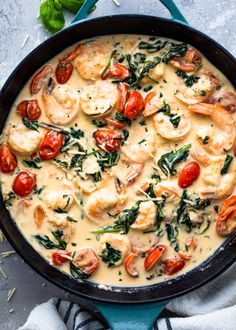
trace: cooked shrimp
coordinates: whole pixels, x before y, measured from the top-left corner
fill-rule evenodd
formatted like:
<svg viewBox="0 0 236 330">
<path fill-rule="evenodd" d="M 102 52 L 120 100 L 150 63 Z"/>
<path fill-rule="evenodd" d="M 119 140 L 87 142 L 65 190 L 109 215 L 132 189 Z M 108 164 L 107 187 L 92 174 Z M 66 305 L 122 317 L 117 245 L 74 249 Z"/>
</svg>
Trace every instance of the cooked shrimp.
<svg viewBox="0 0 236 330">
<path fill-rule="evenodd" d="M 73 178 L 73 182 L 75 187 L 83 192 L 87 194 L 89 194 L 95 191 L 96 190 L 100 189 L 111 179 L 112 175 L 109 171 L 107 171 L 103 173 L 103 176 L 101 180 L 97 182 L 95 182 L 91 179 L 81 179 L 81 178 L 77 176 Z"/>
<path fill-rule="evenodd" d="M 97 224 L 99 224 L 110 219 L 108 214 L 106 213 L 115 206 L 118 202 L 118 197 L 114 194 L 110 193 L 109 191 L 105 189 L 101 189 L 96 191 L 92 193 L 91 194 L 88 198 L 85 205 L 85 212 L 88 218 L 93 222 Z"/>
<path fill-rule="evenodd" d="M 205 102 L 211 95 L 214 91 L 217 86 L 221 86 L 221 82 L 214 76 L 212 72 L 207 69 L 203 69 L 196 74 L 199 78 L 197 82 L 193 83 L 193 85 L 189 87 L 185 85 L 185 82 L 181 79 L 183 78 L 177 78 L 177 80 L 175 86 L 175 96 L 180 100 L 185 103 L 190 105 L 202 102 Z"/>
<path fill-rule="evenodd" d="M 46 82 L 46 80 L 49 74 L 52 74 L 53 70 L 51 66 L 49 65 L 44 65 L 33 77 L 30 86 L 30 91 L 32 95 L 36 94 L 39 92 Z"/>
<path fill-rule="evenodd" d="M 160 110 L 165 104 L 165 103 L 157 94 L 156 96 L 156 92 L 153 91 L 146 95 L 144 102 L 145 102 L 145 108 L 143 112 L 143 115 L 146 117 L 148 117 L 154 114 Z"/>
<path fill-rule="evenodd" d="M 139 163 L 141 164 L 136 163 L 131 165 L 127 174 L 125 177 L 125 179 L 127 183 L 127 185 L 134 183 L 136 179 L 140 176 L 143 171 L 144 167 L 144 163 Z"/>
<path fill-rule="evenodd" d="M 73 261 L 78 267 L 80 269 L 85 273 L 90 275 L 91 274 L 98 268 L 99 264 L 99 259 L 97 255 L 93 249 L 89 248 L 86 248 L 79 250 L 76 254 L 73 260 Z"/>
<path fill-rule="evenodd" d="M 130 239 L 132 251 L 136 253 L 141 254 L 145 253 L 152 249 L 158 244 L 160 239 L 157 235 L 153 233 L 142 235 L 139 234 L 141 233 L 135 232 L 133 231 L 131 235 L 130 234 Z"/>
<path fill-rule="evenodd" d="M 193 105 L 188 107 L 190 111 L 205 115 L 210 116 L 213 122 L 222 130 L 221 134 L 214 134 L 214 132 L 210 135 L 209 134 L 209 130 L 206 126 L 200 129 L 197 133 L 197 139 L 201 142 L 203 147 L 209 152 L 216 155 L 223 154 L 232 148 L 234 144 L 235 140 L 236 133 L 235 128 L 235 122 L 231 114 L 227 112 L 224 108 L 217 104 L 215 105 L 203 103 Z M 205 135 L 209 136 L 209 138 L 208 142 L 204 144 L 203 141 Z"/>
<path fill-rule="evenodd" d="M 106 44 L 93 42 L 89 42 L 84 44 L 80 44 L 76 51 L 78 55 L 75 60 L 75 66 L 78 72 L 83 79 L 90 80 L 96 80 L 101 78 L 102 73 L 108 62 L 110 54 L 111 48 Z"/>
<path fill-rule="evenodd" d="M 200 198 L 221 199 L 228 197 L 232 192 L 235 186 L 236 180 L 236 161 L 233 160 L 229 168 L 227 173 L 225 175 L 221 175 L 221 170 L 224 163 L 225 157 L 220 156 L 211 160 L 211 163 L 205 170 L 202 177 L 204 184 L 205 182 L 205 186 L 199 193 Z"/>
<path fill-rule="evenodd" d="M 72 206 L 74 199 L 73 195 L 70 190 L 62 190 L 54 191 L 56 190 L 52 190 L 50 191 L 45 191 L 44 194 L 44 201 L 47 207 L 51 209 L 60 209 L 67 210 Z"/>
<path fill-rule="evenodd" d="M 11 148 L 15 151 L 22 155 L 27 155 L 33 153 L 38 147 L 41 141 L 42 137 L 42 136 L 38 131 L 29 129 L 25 126 L 21 124 L 18 124 L 11 127 L 8 132 L 8 143 Z"/>
<path fill-rule="evenodd" d="M 121 252 L 121 257 L 116 263 L 115 261 L 115 266 L 117 266 L 121 265 L 124 261 L 128 254 L 131 249 L 131 245 L 129 239 L 126 235 L 116 234 L 111 233 L 107 233 L 103 235 L 102 234 L 100 241 L 100 249 L 101 255 L 106 249 L 106 243 L 109 243 L 112 247 L 112 248 Z"/>
<path fill-rule="evenodd" d="M 153 157 L 154 155 L 155 147 L 154 149 L 155 137 L 155 133 L 153 129 L 153 131 L 149 130 L 143 138 L 143 140 L 138 143 L 132 143 L 134 144 L 129 143 L 125 143 L 125 144 L 121 149 L 121 151 L 127 158 L 128 159 L 134 163 L 138 163 L 140 164 L 144 162 L 148 159 Z"/>
<path fill-rule="evenodd" d="M 158 113 L 153 116 L 154 123 L 156 130 L 156 132 L 164 138 L 173 141 L 177 141 L 183 139 L 189 132 L 191 128 L 191 120 L 190 113 L 186 110 L 178 109 L 177 111 L 173 109 L 173 113 L 176 115 L 172 118 L 167 115 L 161 112 Z M 179 115 L 180 119 L 177 127 L 173 127 L 173 120 L 178 117 Z"/>
<path fill-rule="evenodd" d="M 155 81 L 157 81 L 164 77 L 165 71 L 165 64 L 163 63 L 161 63 L 157 65 L 152 69 L 148 71 L 148 73 L 141 81 L 142 84 L 148 84 L 153 83 L 153 79 Z"/>
<path fill-rule="evenodd" d="M 204 150 L 199 146 L 192 145 L 190 152 L 191 156 L 193 157 L 204 166 L 209 166 L 211 162 L 209 155 L 208 156 L 205 150 Z"/>
<path fill-rule="evenodd" d="M 207 101 L 207 103 L 214 104 L 218 104 L 222 107 L 228 112 L 230 113 L 234 113 L 236 110 L 236 96 L 234 93 L 227 91 L 217 91 L 213 93 Z"/>
<path fill-rule="evenodd" d="M 60 125 L 65 125 L 69 123 L 78 115 L 79 109 L 79 96 L 76 90 L 67 84 L 62 85 L 56 84 L 50 77 L 48 84 L 44 89 L 42 94 L 42 98 L 45 108 L 46 114 L 52 123 Z"/>
<path fill-rule="evenodd" d="M 156 216 L 156 206 L 153 201 L 145 201 L 140 204 L 138 212 L 138 215 L 134 222 L 131 226 L 132 229 L 143 230 L 147 229 L 151 227 L 155 224 Z"/>
<path fill-rule="evenodd" d="M 189 47 L 185 55 L 183 57 L 177 56 L 170 60 L 168 63 L 169 64 L 178 69 L 182 71 L 188 72 L 192 72 L 193 71 L 200 65 L 202 60 L 202 56 L 200 52 L 197 50 L 191 47 Z"/>
<path fill-rule="evenodd" d="M 177 198 L 179 199 L 181 194 L 178 187 L 172 182 L 168 181 L 163 181 L 159 183 L 155 185 L 154 185 L 153 189 L 155 194 L 157 197 L 161 197 L 164 194 L 168 195 L 166 196 L 168 197 L 176 199 Z"/>
<path fill-rule="evenodd" d="M 47 218 L 48 222 L 54 226 L 55 227 L 63 229 L 67 228 L 69 224 L 67 217 L 69 215 L 66 213 L 61 213 L 51 212 L 53 213 L 49 213 Z"/>
<path fill-rule="evenodd" d="M 81 110 L 87 115 L 97 117 L 103 116 L 109 114 L 113 110 L 116 103 L 117 97 L 117 89 L 115 84 L 112 84 L 106 81 L 98 81 L 93 84 L 87 85 L 81 92 L 80 102 Z"/>
</svg>

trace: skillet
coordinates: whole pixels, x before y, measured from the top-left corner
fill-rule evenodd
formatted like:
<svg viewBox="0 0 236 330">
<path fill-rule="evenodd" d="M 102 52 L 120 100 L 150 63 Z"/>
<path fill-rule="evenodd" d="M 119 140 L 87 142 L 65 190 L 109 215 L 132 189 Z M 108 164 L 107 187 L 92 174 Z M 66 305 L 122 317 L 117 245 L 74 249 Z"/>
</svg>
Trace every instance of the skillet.
<svg viewBox="0 0 236 330">
<path fill-rule="evenodd" d="M 226 270 L 236 260 L 236 232 L 227 238 L 218 250 L 198 266 L 184 274 L 163 282 L 146 286 L 136 287 L 113 287 L 107 290 L 99 288 L 98 284 L 90 282 L 80 283 L 47 263 L 24 238 L 4 205 L 2 196 L 0 193 L 0 226 L 9 241 L 23 259 L 36 271 L 45 278 L 63 289 L 80 297 L 92 299 L 97 308 L 105 314 L 111 327 L 116 330 L 126 330 L 133 329 L 140 330 L 150 329 L 154 321 L 170 299 L 177 297 L 193 290 L 208 282 Z M 6 82 L 0 94 L 0 134 L 3 129 L 9 112 L 14 101 L 21 89 L 32 75 L 46 62 L 65 48 L 84 39 L 90 38 L 98 35 L 115 34 L 135 34 L 152 35 L 174 39 L 191 44 L 204 54 L 212 64 L 216 66 L 232 83 L 236 88 L 236 74 L 235 70 L 236 60 L 222 47 L 212 39 L 200 32 L 188 26 L 186 20 L 175 5 L 172 0 L 160 0 L 169 10 L 172 16 L 172 20 L 142 15 L 122 15 L 110 16 L 89 20 L 77 21 L 86 18 L 89 9 L 97 0 L 87 0 L 84 5 L 74 19 L 72 25 L 45 41 L 28 55 L 16 68 Z"/>
</svg>

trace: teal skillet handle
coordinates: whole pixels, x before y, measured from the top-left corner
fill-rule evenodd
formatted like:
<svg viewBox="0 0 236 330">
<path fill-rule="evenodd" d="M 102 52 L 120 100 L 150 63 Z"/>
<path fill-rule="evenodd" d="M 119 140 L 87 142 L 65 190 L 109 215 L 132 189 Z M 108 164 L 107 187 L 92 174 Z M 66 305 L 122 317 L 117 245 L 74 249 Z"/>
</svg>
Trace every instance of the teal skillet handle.
<svg viewBox="0 0 236 330">
<path fill-rule="evenodd" d="M 94 304 L 104 317 L 112 330 L 151 330 L 153 326 L 155 321 L 159 315 L 166 306 L 169 301 L 167 301 L 160 303 L 133 304 L 127 304 L 123 305 L 110 303 L 106 303 L 95 301 L 93 301 L 93 306 Z"/>
<path fill-rule="evenodd" d="M 178 8 L 172 0 L 160 0 L 161 3 L 167 8 L 170 13 L 173 20 L 181 22 L 185 24 L 189 24 Z M 73 20 L 72 19 L 72 24 L 76 22 L 87 18 L 89 11 L 91 8 L 98 0 L 87 0 L 83 5 L 75 16 Z"/>
</svg>

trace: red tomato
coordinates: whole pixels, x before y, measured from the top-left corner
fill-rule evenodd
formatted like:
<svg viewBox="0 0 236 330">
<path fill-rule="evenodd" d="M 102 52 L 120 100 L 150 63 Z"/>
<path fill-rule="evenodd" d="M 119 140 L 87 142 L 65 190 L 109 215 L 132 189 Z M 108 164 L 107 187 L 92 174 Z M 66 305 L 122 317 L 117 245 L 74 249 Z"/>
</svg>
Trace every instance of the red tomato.
<svg viewBox="0 0 236 330">
<path fill-rule="evenodd" d="M 131 91 L 128 99 L 126 103 L 124 113 L 124 117 L 131 119 L 134 119 L 144 108 L 144 103 L 142 95 L 137 91 Z"/>
<path fill-rule="evenodd" d="M 128 91 L 128 85 L 123 83 L 119 83 L 117 86 L 118 95 L 116 105 L 116 111 L 119 112 L 123 113 L 124 112 L 125 104 L 127 99 Z"/>
<path fill-rule="evenodd" d="M 6 144 L 1 144 L 0 147 L 0 171 L 4 173 L 10 173 L 14 171 L 17 166 L 17 159 L 10 149 Z"/>
<path fill-rule="evenodd" d="M 44 65 L 33 77 L 30 86 L 30 91 L 32 95 L 37 94 L 43 86 L 48 75 L 52 73 L 53 71 L 50 65 Z"/>
<path fill-rule="evenodd" d="M 36 120 L 40 117 L 41 113 L 41 109 L 40 108 L 37 100 L 36 99 L 34 100 L 25 100 L 23 101 L 19 104 L 18 105 L 16 110 L 17 114 L 24 118 L 26 118 L 30 120 Z"/>
<path fill-rule="evenodd" d="M 96 143 L 97 146 L 104 150 L 105 148 L 105 150 L 113 152 L 118 150 L 120 148 L 121 142 L 121 138 L 122 138 L 120 133 L 110 128 L 103 128 L 101 129 L 100 129 L 94 133 L 94 136 Z"/>
<path fill-rule="evenodd" d="M 153 267 L 161 257 L 165 251 L 167 247 L 167 246 L 163 244 L 160 244 L 155 247 L 155 248 L 150 251 L 145 259 L 144 264 L 146 270 L 148 271 L 153 268 Z"/>
<path fill-rule="evenodd" d="M 56 78 L 58 83 L 61 84 L 65 84 L 69 79 L 73 71 L 73 65 L 69 62 L 59 62 L 55 71 Z"/>
<path fill-rule="evenodd" d="M 193 182 L 199 177 L 200 173 L 200 169 L 199 164 L 193 161 L 188 163 L 182 168 L 182 169 L 179 176 L 178 183 L 181 188 L 186 188 L 192 185 Z"/>
<path fill-rule="evenodd" d="M 163 261 L 164 267 L 163 267 L 165 274 L 170 275 L 172 275 L 180 271 L 185 265 L 185 261 L 180 258 L 176 257 L 168 259 L 167 259 Z"/>
<path fill-rule="evenodd" d="M 125 127 L 125 123 L 123 123 L 111 118 L 105 118 L 104 121 L 108 123 L 108 124 L 113 126 L 118 129 L 121 130 Z"/>
<path fill-rule="evenodd" d="M 109 78 L 118 78 L 123 80 L 124 79 L 128 77 L 129 77 L 130 73 L 128 68 L 123 65 L 119 64 L 114 64 L 106 71 L 102 78 L 104 79 Z"/>
<path fill-rule="evenodd" d="M 45 134 L 45 135 L 39 147 L 39 154 L 41 159 L 44 160 L 51 160 L 55 158 L 58 154 L 62 145 L 64 139 L 64 135 L 55 131 L 51 130 Z"/>
<path fill-rule="evenodd" d="M 71 256 L 71 252 L 64 250 L 66 251 L 62 251 L 61 250 L 53 252 L 52 256 L 52 260 L 53 264 L 57 266 L 61 266 L 63 263 L 68 261 L 69 259 L 64 256 Z"/>
<path fill-rule="evenodd" d="M 15 177 L 12 188 L 14 193 L 17 195 L 21 196 L 19 197 L 24 197 L 30 194 L 36 185 L 36 176 L 30 172 L 28 171 L 20 171 L 16 177 Z"/>
</svg>

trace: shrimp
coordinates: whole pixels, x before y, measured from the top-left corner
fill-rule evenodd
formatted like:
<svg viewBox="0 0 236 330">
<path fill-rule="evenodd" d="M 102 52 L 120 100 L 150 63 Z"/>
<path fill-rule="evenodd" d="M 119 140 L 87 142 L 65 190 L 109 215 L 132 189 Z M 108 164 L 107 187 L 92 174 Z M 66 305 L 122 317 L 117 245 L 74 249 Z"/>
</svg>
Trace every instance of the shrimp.
<svg viewBox="0 0 236 330">
<path fill-rule="evenodd" d="M 89 248 L 85 248 L 80 250 L 76 253 L 76 254 L 73 260 L 73 263 L 78 266 L 78 268 L 82 270 L 85 273 L 89 275 L 93 273 L 98 268 L 99 264 L 99 259 L 97 255 L 93 249 Z"/>
<path fill-rule="evenodd" d="M 132 165 L 131 165 L 130 169 L 126 176 L 125 175 L 125 179 L 127 183 L 127 185 L 134 183 L 139 176 L 140 176 L 143 171 L 144 167 L 144 163 L 139 164 L 137 163 Z"/>
<path fill-rule="evenodd" d="M 205 184 L 205 186 L 199 193 L 200 198 L 221 199 L 228 197 L 232 192 L 235 186 L 236 180 L 236 161 L 233 160 L 226 174 L 221 176 L 221 170 L 224 164 L 225 157 L 219 156 L 211 160 L 211 164 L 206 168 L 202 176 L 203 181 Z"/>
<path fill-rule="evenodd" d="M 111 50 L 107 44 L 98 43 L 94 42 L 89 42 L 84 44 L 80 44 L 77 48 L 76 52 L 79 56 L 76 57 L 75 62 L 75 66 L 79 74 L 83 79 L 90 80 L 96 80 L 100 78 L 107 64 L 108 64 L 110 52 Z"/>
<path fill-rule="evenodd" d="M 107 233 L 103 235 L 102 236 L 100 240 L 100 254 L 104 253 L 104 252 L 106 249 L 106 243 L 110 244 L 112 247 L 112 248 L 121 252 L 121 258 L 117 261 L 115 262 L 114 266 L 118 266 L 122 264 L 127 256 L 129 252 L 131 249 L 131 245 L 129 239 L 126 235 L 116 234 L 111 233 Z"/>
<path fill-rule="evenodd" d="M 43 86 L 46 82 L 48 75 L 53 73 L 53 70 L 51 66 L 49 65 L 44 65 L 33 77 L 30 86 L 30 91 L 32 95 L 39 93 L 39 92 Z"/>
<path fill-rule="evenodd" d="M 228 112 L 230 113 L 234 113 L 236 110 L 236 96 L 234 93 L 227 91 L 215 91 L 206 102 L 212 104 L 218 104 L 222 107 Z"/>
<path fill-rule="evenodd" d="M 149 70 L 147 74 L 141 81 L 141 83 L 145 85 L 148 84 L 152 83 L 154 81 L 152 80 L 157 81 L 164 77 L 165 71 L 165 65 L 164 63 L 160 63 L 153 68 L 154 69 Z"/>
<path fill-rule="evenodd" d="M 129 143 L 125 143 L 125 144 L 121 149 L 121 151 L 131 162 L 141 164 L 143 163 L 150 158 L 154 157 L 154 153 L 155 149 L 154 147 L 155 139 L 155 133 L 153 129 L 153 131 L 149 130 L 143 138 L 143 140 L 138 143 L 133 144 Z"/>
<path fill-rule="evenodd" d="M 191 123 L 190 113 L 186 110 L 184 111 L 181 109 L 176 110 L 178 111 L 174 111 L 175 115 L 171 117 L 162 112 L 157 113 L 153 117 L 154 123 L 156 130 L 157 133 L 167 140 L 176 141 L 183 139 L 189 132 L 192 126 Z M 177 127 L 175 127 L 173 123 L 175 118 L 180 119 Z"/>
<path fill-rule="evenodd" d="M 79 109 L 79 96 L 76 90 L 67 84 L 62 85 L 54 83 L 56 82 L 50 78 L 47 86 L 43 89 L 42 98 L 45 108 L 46 114 L 52 123 L 60 125 L 65 125 L 69 123 L 78 115 Z"/>
<path fill-rule="evenodd" d="M 73 195 L 70 190 L 66 190 L 64 189 L 65 190 L 60 190 L 56 191 L 54 190 L 48 191 L 44 193 L 44 201 L 47 207 L 54 210 L 57 209 L 67 210 L 72 206 L 74 199 Z"/>
<path fill-rule="evenodd" d="M 189 47 L 185 55 L 183 57 L 177 56 L 171 59 L 168 63 L 169 64 L 174 67 L 182 71 L 189 72 L 191 72 L 195 70 L 200 65 L 202 60 L 202 56 L 200 52 L 197 50 L 191 47 Z"/>
<path fill-rule="evenodd" d="M 147 252 L 152 249 L 158 244 L 160 239 L 156 234 L 152 233 L 144 235 L 140 235 L 140 233 L 136 232 L 132 232 L 131 236 L 130 234 L 130 239 L 132 251 L 138 254 L 142 254 Z"/>
<path fill-rule="evenodd" d="M 94 192 L 90 195 L 86 202 L 85 207 L 85 212 L 87 216 L 92 222 L 96 224 L 100 224 L 102 222 L 107 221 L 110 219 L 108 213 L 107 215 L 107 211 L 108 211 L 114 207 L 118 202 L 118 198 L 115 194 L 111 194 L 108 190 L 104 189 L 102 189 Z"/>
<path fill-rule="evenodd" d="M 222 130 L 221 134 L 213 134 L 209 136 L 209 129 L 205 130 L 201 129 L 197 132 L 197 138 L 204 148 L 204 149 L 215 155 L 225 154 L 225 150 L 228 151 L 233 147 L 235 140 L 236 133 L 235 128 L 235 122 L 231 114 L 227 112 L 224 108 L 217 104 L 213 105 L 211 104 L 201 103 L 195 105 L 189 106 L 189 110 L 197 113 L 206 115 L 211 117 L 212 121 Z M 203 140 L 206 135 L 210 137 L 209 138 L 208 142 L 204 144 Z M 203 132 L 205 135 L 202 135 Z"/>
<path fill-rule="evenodd" d="M 163 194 L 167 194 L 168 197 L 176 199 L 176 198 L 179 199 L 181 194 L 177 186 L 174 185 L 173 182 L 167 181 L 163 181 L 159 183 L 155 185 L 154 185 L 153 189 L 155 194 L 157 197 L 161 197 Z"/>
<path fill-rule="evenodd" d="M 193 158 L 194 158 L 204 166 L 209 166 L 211 162 L 211 160 L 209 156 L 207 155 L 206 151 L 201 148 L 200 146 L 198 147 L 197 147 L 194 145 L 192 145 L 190 153 Z"/>
<path fill-rule="evenodd" d="M 67 228 L 69 224 L 67 217 L 69 215 L 66 213 L 58 213 L 54 212 L 50 214 L 49 212 L 48 217 L 48 222 L 54 226 L 55 227 L 63 229 Z"/>
<path fill-rule="evenodd" d="M 165 103 L 165 101 L 164 101 L 155 94 L 157 93 L 153 91 L 149 93 L 148 93 L 145 98 L 144 103 L 145 101 L 145 108 L 143 112 L 144 117 L 148 117 L 154 114 L 160 110 L 160 109 L 164 107 Z"/>
<path fill-rule="evenodd" d="M 212 72 L 207 69 L 203 69 L 197 73 L 197 77 L 199 78 L 192 86 L 188 87 L 182 79 L 183 78 L 178 78 L 175 85 L 175 96 L 181 101 L 187 104 L 191 105 L 202 102 L 205 102 L 211 95 L 214 92 L 215 88 L 221 86 L 222 84 L 213 74 Z"/>
<path fill-rule="evenodd" d="M 107 115 L 114 109 L 117 99 L 117 89 L 115 85 L 110 83 L 106 81 L 98 81 L 93 84 L 88 85 L 81 91 L 80 104 L 81 109 L 86 115 L 95 117 L 99 117 Z"/>
<path fill-rule="evenodd" d="M 132 229 L 140 230 L 144 230 L 154 226 L 156 218 L 156 206 L 153 201 L 146 201 L 141 203 L 138 212 L 139 212 L 137 217 L 134 222 L 131 226 Z"/>
<path fill-rule="evenodd" d="M 29 129 L 25 126 L 21 124 L 16 124 L 18 125 L 13 125 L 9 130 L 7 140 L 8 138 L 8 143 L 11 148 L 18 153 L 22 155 L 28 155 L 34 152 L 38 147 L 42 139 L 42 136 L 38 131 Z"/>
</svg>

